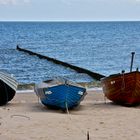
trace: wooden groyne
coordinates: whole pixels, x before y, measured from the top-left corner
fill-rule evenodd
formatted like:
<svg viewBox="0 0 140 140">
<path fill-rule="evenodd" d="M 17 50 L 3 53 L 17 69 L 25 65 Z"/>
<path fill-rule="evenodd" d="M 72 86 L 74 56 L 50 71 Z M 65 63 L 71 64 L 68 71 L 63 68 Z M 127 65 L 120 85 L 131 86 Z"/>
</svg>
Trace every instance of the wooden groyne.
<svg viewBox="0 0 140 140">
<path fill-rule="evenodd" d="M 56 64 L 58 64 L 65 67 L 68 67 L 78 72 L 79 73 L 85 73 L 92 77 L 93 78 L 97 80 L 99 80 L 104 77 L 105 77 L 105 76 L 98 73 L 96 73 L 86 69 L 73 65 L 59 60 L 46 56 L 36 53 L 26 49 L 20 48 L 17 44 L 17 49 L 18 51 L 22 51 L 31 55 L 33 55 L 37 56 L 41 59 L 45 59 L 52 62 Z"/>
</svg>

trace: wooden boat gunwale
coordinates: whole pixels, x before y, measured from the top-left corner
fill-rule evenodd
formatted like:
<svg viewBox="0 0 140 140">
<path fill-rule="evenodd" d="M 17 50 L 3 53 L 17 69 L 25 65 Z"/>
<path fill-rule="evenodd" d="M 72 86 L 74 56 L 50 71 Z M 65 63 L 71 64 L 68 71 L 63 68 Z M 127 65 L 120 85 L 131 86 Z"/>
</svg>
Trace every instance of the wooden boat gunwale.
<svg viewBox="0 0 140 140">
<path fill-rule="evenodd" d="M 130 74 L 133 73 L 139 73 L 139 71 L 132 71 L 134 72 L 121 73 L 109 75 L 108 77 L 101 78 L 101 80 L 105 80 L 116 77 L 120 76 L 125 75 L 125 76 Z"/>
<path fill-rule="evenodd" d="M 2 72 L 0 72 L 0 80 L 4 82 L 9 86 L 16 91 L 18 84 L 14 78 L 12 77 L 11 76 L 11 75 L 6 74 Z"/>
</svg>

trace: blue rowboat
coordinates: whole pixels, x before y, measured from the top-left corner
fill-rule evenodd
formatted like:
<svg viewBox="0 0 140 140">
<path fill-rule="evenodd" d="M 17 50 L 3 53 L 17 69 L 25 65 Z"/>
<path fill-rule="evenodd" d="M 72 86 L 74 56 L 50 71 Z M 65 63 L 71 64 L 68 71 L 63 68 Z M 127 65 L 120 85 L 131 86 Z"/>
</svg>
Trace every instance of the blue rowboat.
<svg viewBox="0 0 140 140">
<path fill-rule="evenodd" d="M 18 84 L 16 81 L 11 75 L 4 72 L 1 72 L 0 70 L 0 106 L 3 105 L 4 105 L 8 102 L 12 100 L 15 95 Z"/>
<path fill-rule="evenodd" d="M 42 103 L 43 104 L 48 107 L 61 109 L 64 110 L 68 109 L 72 109 L 80 104 L 80 103 L 84 98 L 87 93 L 86 94 L 86 89 L 76 84 L 68 82 L 69 81 L 55 80 L 50 80 L 35 86 L 35 91 L 37 95 L 40 99 Z"/>
</svg>

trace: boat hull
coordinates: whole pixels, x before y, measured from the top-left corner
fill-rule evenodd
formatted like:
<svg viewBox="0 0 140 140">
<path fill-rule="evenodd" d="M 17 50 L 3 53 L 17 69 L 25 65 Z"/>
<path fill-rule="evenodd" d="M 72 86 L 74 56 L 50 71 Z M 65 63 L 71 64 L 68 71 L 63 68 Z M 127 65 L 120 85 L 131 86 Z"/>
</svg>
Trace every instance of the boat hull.
<svg viewBox="0 0 140 140">
<path fill-rule="evenodd" d="M 13 77 L 12 77 L 8 74 L 1 72 L 0 73 L 0 106 L 4 105 L 8 102 L 12 100 L 15 95 L 17 86 L 17 82 L 15 81 Z"/>
<path fill-rule="evenodd" d="M 79 105 L 80 103 L 83 99 L 86 94 L 86 89 L 84 88 L 74 86 L 72 85 L 63 84 L 59 85 L 46 88 L 41 89 L 37 89 L 41 91 L 42 89 L 42 92 L 36 92 L 40 98 L 43 105 L 44 103 L 44 105 L 52 108 L 56 108 L 64 110 L 69 109 L 71 109 Z"/>
<path fill-rule="evenodd" d="M 103 87 L 103 91 L 106 97 L 110 100 L 118 104 L 124 105 L 127 106 L 131 106 L 135 105 L 140 104 L 140 72 L 136 71 L 137 72 L 133 72 L 122 74 L 113 75 L 102 79 L 101 82 Z"/>
</svg>

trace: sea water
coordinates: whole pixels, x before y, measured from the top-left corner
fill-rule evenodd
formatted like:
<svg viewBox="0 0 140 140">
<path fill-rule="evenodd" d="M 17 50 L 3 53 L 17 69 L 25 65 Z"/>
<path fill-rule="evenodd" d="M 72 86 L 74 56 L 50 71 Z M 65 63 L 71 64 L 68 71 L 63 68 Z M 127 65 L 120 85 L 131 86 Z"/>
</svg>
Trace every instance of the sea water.
<svg viewBox="0 0 140 140">
<path fill-rule="evenodd" d="M 20 47 L 57 59 L 80 67 L 88 69 L 94 72 L 102 74 L 106 76 L 112 74 L 119 73 L 124 69 L 127 73 L 130 68 L 131 56 L 131 52 L 134 50 L 135 54 L 133 70 L 140 66 L 140 22 L 0 22 L 0 70 L 9 72 L 8 73 L 13 73 L 19 83 L 36 83 L 55 77 L 64 77 L 73 81 L 80 82 L 89 82 L 94 80 L 86 74 L 80 74 L 69 68 L 66 68 L 43 59 L 39 59 L 38 57 L 29 55 L 25 53 L 16 50 L 16 46 L 18 43 Z"/>
</svg>

